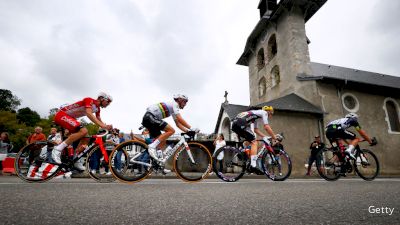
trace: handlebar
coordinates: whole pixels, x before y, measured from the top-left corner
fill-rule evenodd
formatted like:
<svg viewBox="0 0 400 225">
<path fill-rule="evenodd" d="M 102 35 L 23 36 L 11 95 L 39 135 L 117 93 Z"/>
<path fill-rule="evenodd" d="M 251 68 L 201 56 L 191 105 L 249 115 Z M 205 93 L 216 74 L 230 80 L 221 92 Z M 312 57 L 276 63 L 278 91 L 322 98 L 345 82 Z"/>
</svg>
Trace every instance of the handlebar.
<svg viewBox="0 0 400 225">
<path fill-rule="evenodd" d="M 104 132 L 104 134 L 97 134 L 92 136 L 92 137 L 97 138 L 101 138 L 107 135 L 108 133 L 109 135 L 109 130 L 104 129 L 100 129 L 98 133 L 100 133 Z"/>
</svg>

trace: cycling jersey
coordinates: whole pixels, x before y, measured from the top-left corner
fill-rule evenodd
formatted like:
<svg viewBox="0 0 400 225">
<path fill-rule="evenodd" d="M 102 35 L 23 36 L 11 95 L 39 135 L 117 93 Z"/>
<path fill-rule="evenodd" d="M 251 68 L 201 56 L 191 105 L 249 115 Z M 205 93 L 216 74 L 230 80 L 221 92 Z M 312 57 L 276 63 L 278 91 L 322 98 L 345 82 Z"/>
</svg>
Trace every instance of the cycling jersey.
<svg viewBox="0 0 400 225">
<path fill-rule="evenodd" d="M 268 114 L 266 111 L 262 110 L 251 110 L 249 111 L 243 112 L 238 114 L 235 119 L 240 120 L 244 120 L 247 126 L 250 126 L 251 123 L 254 123 L 254 127 L 258 127 L 258 123 L 261 119 L 262 120 L 264 125 L 267 124 L 268 124 Z"/>
<path fill-rule="evenodd" d="M 356 130 L 360 130 L 361 128 L 358 122 L 357 118 L 353 117 L 349 118 L 343 118 L 332 121 L 329 123 L 328 124 L 326 128 L 337 129 L 342 129 L 344 130 L 351 127 L 355 127 Z"/>
<path fill-rule="evenodd" d="M 361 128 L 358 122 L 357 118 L 352 117 L 350 118 L 343 118 L 332 121 L 326 126 L 326 136 L 331 143 L 338 139 L 345 139 L 353 140 L 356 138 L 356 134 L 350 131 L 346 130 L 346 129 L 351 127 L 355 127 L 356 130 L 360 130 Z"/>
<path fill-rule="evenodd" d="M 172 115 L 173 118 L 176 119 L 176 117 L 180 112 L 179 106 L 177 102 L 166 102 L 168 103 L 160 102 L 162 103 L 155 104 L 148 107 L 146 111 L 149 112 L 159 119 L 167 118 L 168 117 Z"/>
<path fill-rule="evenodd" d="M 56 114 L 54 119 L 55 123 L 66 129 L 67 129 L 72 132 L 72 133 L 77 131 L 82 127 L 79 121 L 75 120 L 78 118 L 86 115 L 86 110 L 87 108 L 91 108 L 93 113 L 95 113 L 97 118 L 101 117 L 100 116 L 100 103 L 95 100 L 96 99 L 88 98 L 84 98 L 84 99 L 73 104 L 61 107 L 59 111 Z"/>
<path fill-rule="evenodd" d="M 86 108 L 91 108 L 93 113 L 95 113 L 97 118 L 98 117 L 100 116 L 100 104 L 97 100 L 87 97 L 82 100 L 70 105 L 65 106 L 60 108 L 60 110 L 64 112 L 70 116 L 76 118 L 82 117 L 86 115 Z"/>
<path fill-rule="evenodd" d="M 268 114 L 266 111 L 262 110 L 252 110 L 240 113 L 239 113 L 233 121 L 232 127 L 232 131 L 234 131 L 238 136 L 243 138 L 246 140 L 251 142 L 251 141 L 255 140 L 255 136 L 253 132 L 250 128 L 251 124 L 253 123 L 255 128 L 259 127 L 258 126 L 258 121 L 262 120 L 264 125 L 269 123 L 268 122 Z"/>
</svg>

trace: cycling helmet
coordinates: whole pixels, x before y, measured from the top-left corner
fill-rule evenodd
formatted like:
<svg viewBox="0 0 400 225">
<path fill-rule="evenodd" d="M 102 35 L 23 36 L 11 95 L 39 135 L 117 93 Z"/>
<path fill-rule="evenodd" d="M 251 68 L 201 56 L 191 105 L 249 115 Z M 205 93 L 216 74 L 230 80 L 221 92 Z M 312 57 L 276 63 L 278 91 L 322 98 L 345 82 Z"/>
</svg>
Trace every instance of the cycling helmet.
<svg viewBox="0 0 400 225">
<path fill-rule="evenodd" d="M 181 99 L 188 101 L 188 97 L 186 95 L 180 94 L 176 94 L 173 96 L 174 100 Z"/>
<path fill-rule="evenodd" d="M 358 115 L 355 113 L 350 113 L 345 116 L 347 118 L 353 118 L 358 119 Z"/>
<path fill-rule="evenodd" d="M 109 101 L 110 102 L 112 102 L 113 99 L 112 98 L 110 95 L 104 92 L 100 92 L 98 96 L 98 98 L 102 98 Z"/>
<path fill-rule="evenodd" d="M 274 111 L 273 107 L 271 106 L 264 106 L 263 105 L 262 110 L 267 111 L 269 111 L 273 113 Z"/>
</svg>

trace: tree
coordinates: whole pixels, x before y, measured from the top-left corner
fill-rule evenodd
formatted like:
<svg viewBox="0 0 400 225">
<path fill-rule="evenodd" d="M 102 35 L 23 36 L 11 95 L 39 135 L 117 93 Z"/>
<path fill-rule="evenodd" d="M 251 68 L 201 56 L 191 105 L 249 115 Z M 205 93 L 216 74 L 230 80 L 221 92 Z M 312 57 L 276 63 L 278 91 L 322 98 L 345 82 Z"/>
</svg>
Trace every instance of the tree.
<svg viewBox="0 0 400 225">
<path fill-rule="evenodd" d="M 13 95 L 11 91 L 6 89 L 0 89 L 0 110 L 7 111 L 15 111 L 17 107 L 21 104 L 21 101 L 17 96 Z"/>
<path fill-rule="evenodd" d="M 24 123 L 28 126 L 32 127 L 36 125 L 41 119 L 39 115 L 36 111 L 31 110 L 29 107 L 24 107 L 26 108 L 22 108 L 17 111 L 17 118 L 20 123 Z"/>
</svg>

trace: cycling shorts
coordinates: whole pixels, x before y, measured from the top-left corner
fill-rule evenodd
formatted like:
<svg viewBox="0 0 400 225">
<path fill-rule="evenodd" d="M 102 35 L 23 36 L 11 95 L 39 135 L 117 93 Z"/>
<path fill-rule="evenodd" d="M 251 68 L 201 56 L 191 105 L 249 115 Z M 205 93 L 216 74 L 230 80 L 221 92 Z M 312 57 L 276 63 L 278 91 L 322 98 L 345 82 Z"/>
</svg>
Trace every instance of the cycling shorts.
<svg viewBox="0 0 400 225">
<path fill-rule="evenodd" d="M 356 138 L 356 134 L 353 133 L 353 132 L 343 129 L 337 129 L 328 127 L 326 130 L 326 136 L 331 143 L 337 140 L 338 139 L 349 140 L 353 140 Z"/>
<path fill-rule="evenodd" d="M 69 130 L 72 133 L 74 133 L 78 131 L 83 127 L 80 123 L 79 121 L 78 121 L 73 117 L 69 115 L 63 111 L 58 111 L 56 114 L 54 119 L 55 123 L 64 128 Z"/>
<path fill-rule="evenodd" d="M 164 121 L 158 118 L 151 113 L 150 112 L 146 112 L 144 116 L 143 115 L 142 125 L 149 130 L 150 136 L 152 138 L 157 138 L 160 134 L 161 136 L 161 131 L 165 129 L 165 127 L 169 124 Z"/>
<path fill-rule="evenodd" d="M 234 131 L 239 137 L 243 138 L 247 141 L 251 142 L 256 139 L 255 138 L 254 134 L 250 131 L 245 120 L 243 119 L 235 119 L 233 122 L 232 127 L 232 131 Z"/>
</svg>

